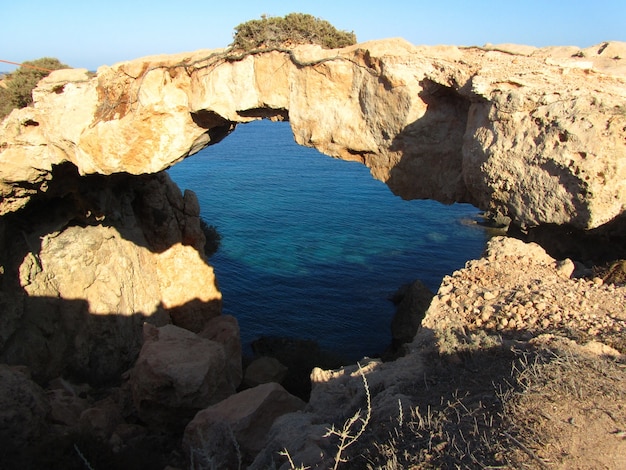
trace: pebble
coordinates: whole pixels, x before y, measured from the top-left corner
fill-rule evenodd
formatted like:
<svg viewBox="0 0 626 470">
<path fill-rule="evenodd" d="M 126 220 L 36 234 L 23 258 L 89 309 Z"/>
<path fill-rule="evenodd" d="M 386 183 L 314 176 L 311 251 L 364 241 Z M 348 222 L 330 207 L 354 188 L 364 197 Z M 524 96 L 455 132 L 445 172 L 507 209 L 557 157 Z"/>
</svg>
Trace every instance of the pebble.
<svg viewBox="0 0 626 470">
<path fill-rule="evenodd" d="M 487 291 L 483 293 L 483 298 L 486 300 L 494 300 L 496 297 L 496 295 L 489 291 Z"/>
<path fill-rule="evenodd" d="M 453 284 L 449 283 L 450 284 L 442 284 L 439 288 L 438 293 L 443 296 L 444 295 L 449 294 L 453 289 Z"/>
</svg>

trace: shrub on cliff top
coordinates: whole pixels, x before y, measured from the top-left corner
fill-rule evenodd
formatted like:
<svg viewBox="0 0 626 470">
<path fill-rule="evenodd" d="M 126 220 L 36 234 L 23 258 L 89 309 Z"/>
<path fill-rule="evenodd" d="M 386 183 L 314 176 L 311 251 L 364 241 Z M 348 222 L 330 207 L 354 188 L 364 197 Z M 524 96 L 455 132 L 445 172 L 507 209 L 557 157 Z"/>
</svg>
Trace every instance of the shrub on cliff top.
<svg viewBox="0 0 626 470">
<path fill-rule="evenodd" d="M 12 73 L 5 77 L 4 82 L 6 86 L 0 94 L 0 118 L 6 116 L 12 109 L 25 107 L 32 104 L 32 91 L 40 80 L 46 76 L 52 71 L 69 67 L 55 58 L 44 57 L 36 60 L 24 62 L 21 66 Z"/>
<path fill-rule="evenodd" d="M 264 15 L 258 20 L 253 20 L 240 24 L 235 28 L 234 41 L 230 45 L 233 49 L 247 51 L 267 48 L 290 47 L 300 44 L 317 44 L 326 49 L 339 48 L 355 44 L 357 39 L 354 33 L 338 30 L 328 22 L 308 14 L 298 13 L 291 13 L 283 17 L 268 17 Z"/>
</svg>

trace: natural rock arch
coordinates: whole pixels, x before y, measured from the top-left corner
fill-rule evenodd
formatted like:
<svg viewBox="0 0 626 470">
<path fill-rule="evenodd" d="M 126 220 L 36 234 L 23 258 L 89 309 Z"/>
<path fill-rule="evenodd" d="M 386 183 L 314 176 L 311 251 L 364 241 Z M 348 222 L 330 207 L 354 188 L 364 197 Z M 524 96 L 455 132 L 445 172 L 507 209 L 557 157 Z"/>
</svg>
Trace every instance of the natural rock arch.
<svg viewBox="0 0 626 470">
<path fill-rule="evenodd" d="M 236 57 L 225 51 L 202 51 L 174 56 L 151 57 L 101 68 L 95 78 L 80 70 L 55 72 L 34 92 L 36 106 L 16 112 L 3 125 L 2 160 L 11 164 L 12 174 L 2 173 L 3 214 L 25 204 L 20 199 L 43 190 L 52 167 L 66 160 L 75 164 L 81 174 L 156 173 L 227 135 L 236 123 L 264 117 L 290 120 L 296 141 L 334 157 L 360 161 L 369 167 L 374 177 L 388 183 L 394 192 L 406 198 L 432 198 L 445 202 L 464 201 L 512 218 L 518 225 L 565 224 L 584 230 L 595 228 L 621 215 L 624 202 L 625 144 L 622 135 L 625 127 L 623 66 L 619 54 L 625 45 L 611 42 L 585 51 L 581 60 L 577 48 L 486 48 L 416 47 L 399 39 L 361 44 L 339 50 L 324 50 L 315 46 L 301 46 L 291 50 L 270 50 Z"/>
<path fill-rule="evenodd" d="M 340 50 L 324 50 L 315 46 L 301 46 L 291 50 L 268 50 L 237 57 L 224 50 L 145 58 L 100 68 L 95 77 L 84 70 L 56 71 L 42 81 L 34 93 L 35 106 L 15 111 L 0 125 L 0 223 L 3 251 L 3 287 L 8 307 L 0 325 L 0 359 L 13 363 L 37 363 L 43 375 L 61 373 L 68 362 L 87 373 L 91 349 L 81 347 L 62 325 L 88 319 L 83 346 L 94 333 L 102 334 L 97 315 L 112 314 L 138 319 L 128 322 L 135 333 L 144 317 L 158 324 L 173 321 L 197 332 L 220 311 L 220 296 L 211 269 L 201 255 L 203 241 L 197 201 L 191 193 L 182 194 L 164 175 L 163 170 L 228 135 L 236 124 L 262 118 L 289 120 L 296 142 L 334 157 L 362 162 L 397 194 L 407 198 L 431 198 L 444 202 L 467 201 L 485 210 L 510 217 L 520 227 L 560 226 L 585 231 L 598 230 L 621 219 L 626 193 L 626 127 L 623 44 L 609 43 L 583 51 L 573 48 L 536 49 L 511 46 L 495 48 L 416 47 L 399 39 L 359 44 Z M 116 251 L 128 253 L 119 262 L 128 276 L 112 291 L 103 270 L 87 268 L 87 259 L 109 260 Z M 41 298 L 45 308 L 33 317 L 23 298 Z M 77 314 L 67 317 L 57 300 L 77 301 Z M 174 275 L 179 260 L 186 259 L 192 275 Z M 117 356 L 118 366 L 106 369 L 113 374 L 126 364 L 133 353 Z M 196 274 L 204 277 L 206 289 L 197 289 Z M 58 356 L 45 355 L 52 342 Z M 80 282 L 75 273 L 89 273 Z"/>
</svg>

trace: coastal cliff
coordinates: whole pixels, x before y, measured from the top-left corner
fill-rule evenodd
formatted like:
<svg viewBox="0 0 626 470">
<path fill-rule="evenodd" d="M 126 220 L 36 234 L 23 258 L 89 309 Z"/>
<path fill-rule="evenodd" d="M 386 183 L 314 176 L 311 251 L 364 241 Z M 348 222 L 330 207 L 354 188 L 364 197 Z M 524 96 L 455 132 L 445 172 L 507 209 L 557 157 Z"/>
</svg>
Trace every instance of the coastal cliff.
<svg viewBox="0 0 626 470">
<path fill-rule="evenodd" d="M 332 453 L 315 439 L 288 440 L 289 428 L 315 434 L 322 423 L 339 423 L 345 390 L 353 390 L 350 407 L 366 397 L 379 425 L 398 403 L 415 408 L 407 388 L 429 369 L 423 362 L 429 354 L 445 355 L 452 367 L 460 367 L 468 355 L 521 343 L 542 349 L 546 332 L 574 340 L 603 342 L 602 354 L 617 358 L 624 353 L 624 287 L 597 276 L 588 282 L 571 278 L 589 256 L 615 257 L 624 239 L 623 214 L 626 198 L 626 44 L 610 42 L 582 50 L 572 47 L 536 48 L 512 45 L 476 47 L 421 47 L 394 38 L 328 51 L 312 45 L 240 55 L 226 49 L 144 58 L 100 68 L 94 76 L 85 70 L 60 70 L 43 79 L 33 93 L 34 106 L 13 111 L 0 125 L 0 220 L 1 272 L 0 359 L 3 377 L 26 398 L 3 394 L 4 409 L 29 409 L 24 402 L 42 403 L 29 411 L 32 427 L 16 424 L 14 415 L 0 413 L 6 429 L 23 426 L 24 432 L 1 436 L 20 445 L 38 439 L 51 414 L 42 385 L 58 411 L 68 389 L 75 415 L 56 416 L 54 422 L 123 441 L 121 427 L 133 416 L 145 424 L 180 433 L 198 410 L 212 409 L 202 417 L 225 412 L 212 408 L 235 394 L 243 376 L 236 320 L 221 314 L 221 294 L 203 248 L 205 240 L 195 194 L 178 190 L 163 170 L 228 136 L 238 124 L 264 118 L 289 121 L 296 142 L 337 158 L 360 162 L 404 199 L 431 198 L 445 203 L 470 202 L 497 219 L 507 218 L 515 230 L 550 246 L 552 257 L 537 245 L 495 241 L 483 259 L 445 279 L 405 356 L 392 364 L 371 361 L 361 369 L 313 373 L 314 391 L 305 412 L 273 429 L 269 439 L 251 444 L 245 459 L 263 469 L 284 446 L 309 466 L 329 461 Z M 608 243 L 572 252 L 573 260 L 554 259 L 555 247 L 567 241 L 553 233 L 595 236 Z M 114 405 L 79 402 L 80 394 L 69 382 L 118 387 L 108 396 L 125 396 Z M 220 439 L 249 432 L 233 423 L 231 430 L 209 428 Z M 198 436 L 187 435 L 189 453 L 197 452 Z M 281 397 L 294 412 L 305 404 Z M 107 415 L 104 430 L 94 416 Z M 363 389 L 361 374 L 370 378 Z M 266 389 L 267 396 L 283 392 Z M 194 420 L 193 429 L 205 429 Z"/>
</svg>

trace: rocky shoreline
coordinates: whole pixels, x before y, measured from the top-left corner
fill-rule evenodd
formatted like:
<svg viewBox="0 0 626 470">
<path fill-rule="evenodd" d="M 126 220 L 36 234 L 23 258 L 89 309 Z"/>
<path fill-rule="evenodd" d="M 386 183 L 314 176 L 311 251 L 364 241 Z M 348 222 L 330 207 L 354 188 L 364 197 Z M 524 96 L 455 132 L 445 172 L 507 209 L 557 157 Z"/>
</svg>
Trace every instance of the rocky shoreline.
<svg viewBox="0 0 626 470">
<path fill-rule="evenodd" d="M 468 262 L 466 267 L 445 278 L 427 311 L 414 340 L 405 346 L 404 356 L 390 362 L 364 358 L 358 365 L 333 370 L 314 369 L 311 375 L 312 391 L 308 404 L 296 398 L 276 383 L 256 386 L 236 393 L 234 389 L 199 415 L 184 400 L 201 399 L 203 386 L 187 390 L 203 359 L 177 352 L 163 342 L 158 353 L 146 341 L 136 365 L 116 388 L 99 389 L 60 378 L 52 381 L 43 389 L 29 378 L 27 368 L 2 365 L 2 423 L 10 431 L 2 436 L 8 450 L 3 461 L 6 469 L 28 464 L 29 468 L 52 468 L 59 463 L 74 468 L 82 455 L 97 468 L 104 463 L 122 468 L 187 468 L 192 458 L 196 469 L 218 464 L 220 468 L 237 468 L 240 459 L 246 468 L 268 468 L 274 465 L 291 468 L 283 452 L 286 448 L 292 461 L 313 468 L 330 468 L 336 441 L 323 435 L 334 426 L 340 428 L 355 409 L 368 407 L 368 431 L 388 428 L 391 418 L 417 407 L 412 395 L 425 396 L 423 374 L 431 373 L 433 364 L 467 375 L 469 367 L 493 367 L 479 356 L 487 354 L 492 362 L 505 361 L 510 367 L 512 350 L 555 351 L 554 344 L 565 344 L 573 355 L 587 355 L 599 364 L 626 364 L 626 285 L 603 282 L 600 278 L 574 278 L 575 264 L 570 260 L 553 260 L 540 246 L 505 237 L 493 237 L 483 258 Z M 173 326 L 157 328 L 151 326 L 143 333 L 147 338 L 166 335 L 184 336 L 181 347 L 197 352 L 203 337 Z M 595 438 L 611 441 L 614 450 L 603 457 L 616 464 L 626 448 L 618 422 L 626 416 L 622 406 L 612 411 L 616 434 L 606 433 Z M 166 398 L 158 377 L 164 375 L 179 401 Z M 141 465 L 129 455 L 143 448 L 151 457 Z M 216 331 L 232 330 L 236 322 L 225 317 Z M 148 378 L 137 379 L 145 359 L 151 362 Z M 430 398 L 434 403 L 442 390 L 435 386 Z M 145 405 L 150 394 L 156 398 L 149 407 Z M 373 437 L 366 433 L 359 448 Z M 493 374 L 491 380 L 507 379 Z M 359 463 L 359 455 L 349 457 Z M 213 387 L 220 381 L 209 380 Z M 241 375 L 231 383 L 241 382 Z M 137 388 L 144 387 L 148 395 Z"/>
</svg>

